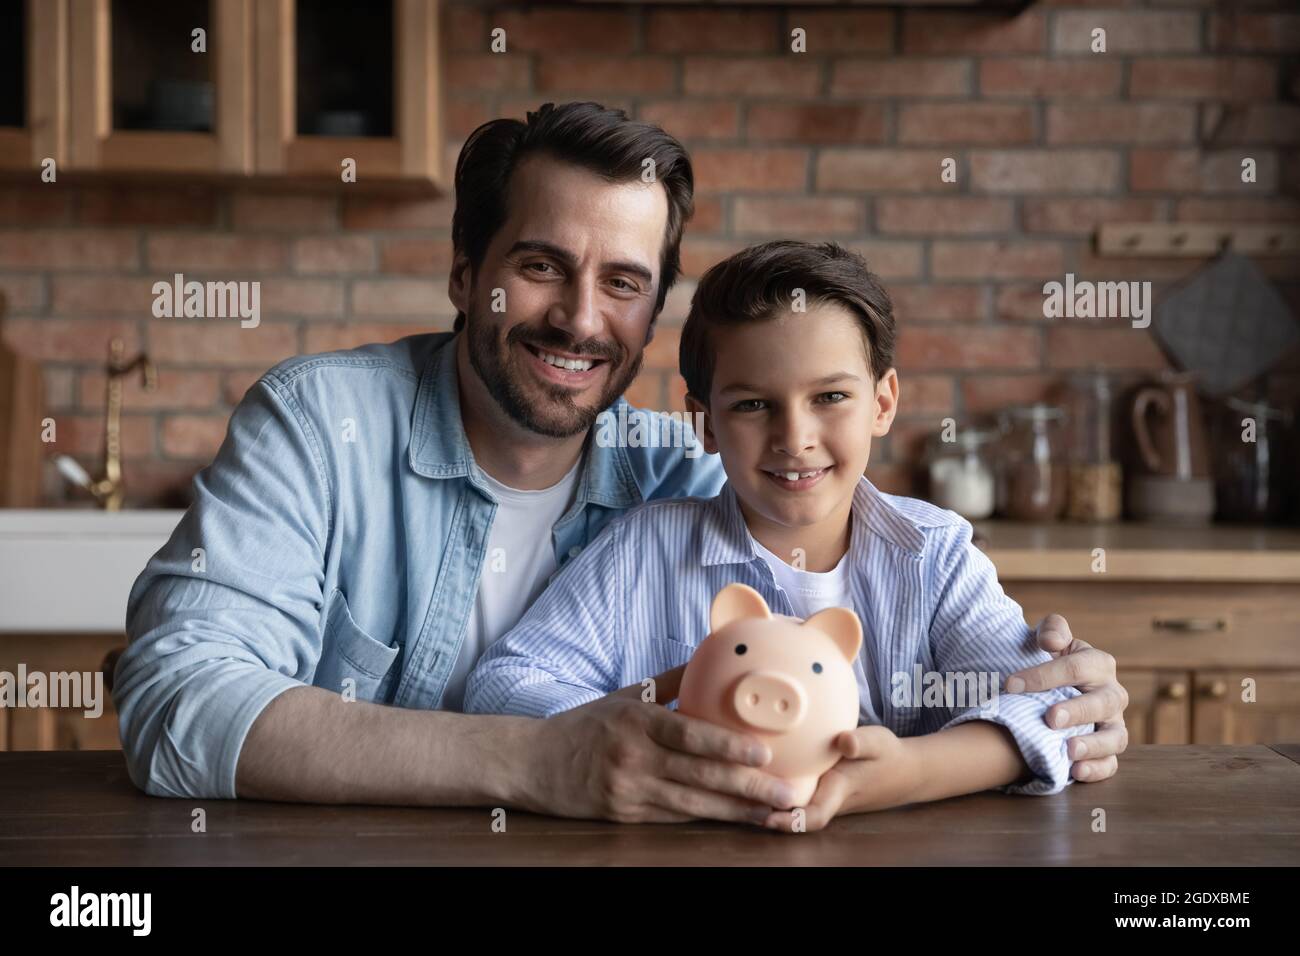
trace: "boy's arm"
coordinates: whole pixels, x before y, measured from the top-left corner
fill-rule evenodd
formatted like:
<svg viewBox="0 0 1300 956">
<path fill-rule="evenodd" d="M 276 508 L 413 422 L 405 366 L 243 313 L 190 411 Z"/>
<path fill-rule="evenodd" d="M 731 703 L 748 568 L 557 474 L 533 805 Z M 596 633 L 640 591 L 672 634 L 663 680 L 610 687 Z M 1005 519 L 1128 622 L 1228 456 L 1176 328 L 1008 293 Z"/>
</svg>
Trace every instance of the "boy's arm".
<svg viewBox="0 0 1300 956">
<path fill-rule="evenodd" d="M 1014 736 L 1004 725 L 983 720 L 973 720 L 927 735 L 905 739 L 905 743 L 914 748 L 922 766 L 922 783 L 913 802 L 928 802 L 1004 786 L 1028 783 L 1033 777 L 1033 772 L 1024 759 Z"/>
<path fill-rule="evenodd" d="M 466 713 L 494 713 L 547 718 L 620 689 L 621 655 L 628 639 L 622 605 L 626 597 L 619 553 L 624 541 L 624 521 L 618 518 L 561 570 L 513 629 L 501 638 L 482 656 L 467 680 L 464 707 Z"/>
<path fill-rule="evenodd" d="M 1001 785 L 1004 792 L 1040 795 L 1058 792 L 1071 782 L 1067 738 L 1093 732 L 1091 723 L 1059 730 L 1047 726 L 1044 715 L 1052 705 L 1080 694 L 1073 686 L 1035 693 L 1009 694 L 1002 692 L 1007 675 L 1050 659 L 1036 642 L 1019 605 L 1004 593 L 991 560 L 971 543 L 972 525 L 963 520 L 941 537 L 930 593 L 935 595 L 930 635 L 936 669 L 943 675 L 973 675 L 975 687 L 985 686 L 995 690 L 990 699 L 965 706 L 939 707 L 925 723 L 936 730 L 946 730 L 973 721 L 987 721 L 1001 726 L 1012 739 L 1032 775 L 1027 780 Z"/>
</svg>

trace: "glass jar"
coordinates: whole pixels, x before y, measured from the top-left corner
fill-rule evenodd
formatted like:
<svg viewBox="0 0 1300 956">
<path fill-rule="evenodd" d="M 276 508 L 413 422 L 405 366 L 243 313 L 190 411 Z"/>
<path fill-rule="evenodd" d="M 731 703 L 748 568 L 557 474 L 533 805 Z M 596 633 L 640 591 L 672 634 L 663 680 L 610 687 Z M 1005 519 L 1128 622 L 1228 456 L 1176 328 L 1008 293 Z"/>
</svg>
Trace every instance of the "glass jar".
<svg viewBox="0 0 1300 956">
<path fill-rule="evenodd" d="M 1283 512 L 1285 469 L 1285 428 L 1291 424 L 1289 412 L 1261 403 L 1228 397 L 1218 418 L 1216 433 L 1216 483 L 1217 517 L 1223 521 L 1264 522 L 1279 520 Z"/>
<path fill-rule="evenodd" d="M 1066 515 L 1071 521 L 1106 522 L 1117 520 L 1122 512 L 1122 467 L 1115 453 L 1113 422 L 1113 392 L 1109 377 L 1103 370 L 1096 369 L 1072 380 L 1068 415 L 1069 423 L 1068 485 Z"/>
<path fill-rule="evenodd" d="M 1009 519 L 1030 521 L 1050 521 L 1060 517 L 1066 504 L 1068 485 L 1063 443 L 1063 425 L 1066 415 L 1062 408 L 1041 403 L 1007 409 L 1000 417 L 1002 432 L 998 455 L 998 512 Z"/>
<path fill-rule="evenodd" d="M 927 454 L 930 494 L 930 500 L 939 507 L 949 509 L 970 520 L 986 519 L 993 513 L 996 501 L 996 480 L 992 450 L 1000 435 L 999 431 L 988 429 L 969 429 L 956 434 L 953 441 L 944 442 L 941 435 L 931 439 Z"/>
</svg>

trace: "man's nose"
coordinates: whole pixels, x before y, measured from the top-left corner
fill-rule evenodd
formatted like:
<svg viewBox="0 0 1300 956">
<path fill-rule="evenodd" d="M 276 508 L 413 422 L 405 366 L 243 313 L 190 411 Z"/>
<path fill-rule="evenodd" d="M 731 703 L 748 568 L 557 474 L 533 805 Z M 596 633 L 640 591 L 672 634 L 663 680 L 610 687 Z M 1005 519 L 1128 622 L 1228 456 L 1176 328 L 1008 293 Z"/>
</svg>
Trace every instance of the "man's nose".
<svg viewBox="0 0 1300 956">
<path fill-rule="evenodd" d="M 568 283 L 560 300 L 553 305 L 548 314 L 549 324 L 568 333 L 574 341 L 579 343 L 591 339 L 598 339 L 603 331 L 603 318 L 597 306 L 595 280 L 581 276 Z"/>
</svg>

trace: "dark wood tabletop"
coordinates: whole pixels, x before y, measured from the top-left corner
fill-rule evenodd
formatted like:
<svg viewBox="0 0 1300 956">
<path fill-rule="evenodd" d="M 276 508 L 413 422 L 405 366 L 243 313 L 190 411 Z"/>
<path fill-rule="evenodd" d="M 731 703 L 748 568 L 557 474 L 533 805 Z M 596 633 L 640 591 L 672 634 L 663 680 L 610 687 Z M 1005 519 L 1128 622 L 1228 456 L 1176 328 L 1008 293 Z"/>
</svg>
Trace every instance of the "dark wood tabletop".
<svg viewBox="0 0 1300 956">
<path fill-rule="evenodd" d="M 0 865 L 624 865 L 1156 865 L 1219 866 L 1300 865 L 1300 745 L 1265 746 L 1133 746 L 1122 756 L 1120 773 L 1102 783 L 1073 785 L 1054 797 L 1023 797 L 991 792 L 881 812 L 840 817 L 821 833 L 777 834 L 750 827 L 704 822 L 676 825 L 623 825 L 553 818 L 508 810 L 504 832 L 493 832 L 492 808 L 462 809 L 312 806 L 251 801 L 183 800 L 148 797 L 131 784 L 120 752 L 0 753 Z M 206 833 L 192 832 L 193 810 L 206 811 Z M 1093 832 L 1097 809 L 1105 812 L 1105 832 Z"/>
</svg>

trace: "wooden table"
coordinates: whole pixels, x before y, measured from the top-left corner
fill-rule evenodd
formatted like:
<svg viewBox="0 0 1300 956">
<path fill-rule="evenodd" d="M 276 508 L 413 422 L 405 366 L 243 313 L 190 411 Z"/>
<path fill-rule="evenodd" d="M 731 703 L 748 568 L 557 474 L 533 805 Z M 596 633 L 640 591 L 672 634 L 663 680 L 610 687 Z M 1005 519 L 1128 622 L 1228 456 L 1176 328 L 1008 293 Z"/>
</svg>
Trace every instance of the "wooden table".
<svg viewBox="0 0 1300 956">
<path fill-rule="evenodd" d="M 133 788 L 119 752 L 0 753 L 0 864 L 7 865 L 452 865 L 726 865 L 1159 865 L 1216 866 L 1300 865 L 1300 744 L 1265 746 L 1135 746 L 1123 756 L 1121 773 L 1102 784 L 1075 784 L 1055 797 L 1015 797 L 992 793 L 838 819 L 823 832 L 792 835 L 714 823 L 632 826 L 549 818 L 508 810 L 505 833 L 493 833 L 491 810 L 305 806 L 251 801 L 179 800 L 147 797 Z M 192 810 L 205 809 L 207 833 L 191 832 Z M 1092 832 L 1095 808 L 1106 811 L 1106 833 Z"/>
</svg>

